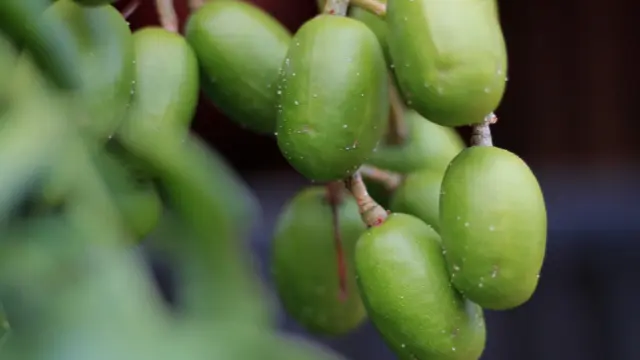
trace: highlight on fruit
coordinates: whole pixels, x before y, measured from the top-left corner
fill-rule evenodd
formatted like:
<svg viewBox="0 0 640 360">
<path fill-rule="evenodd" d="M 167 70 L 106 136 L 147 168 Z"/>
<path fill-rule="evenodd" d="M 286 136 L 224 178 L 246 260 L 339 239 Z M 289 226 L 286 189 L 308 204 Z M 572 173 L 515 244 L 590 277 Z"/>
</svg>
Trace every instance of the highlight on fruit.
<svg viewBox="0 0 640 360">
<path fill-rule="evenodd" d="M 317 0 L 318 12 L 296 29 L 288 29 L 272 14 L 250 2 L 230 0 L 188 0 L 188 15 L 182 20 L 173 0 L 154 0 L 159 25 L 132 28 L 127 19 L 145 4 L 136 0 L 1 0 L 0 11 L 0 358 L 27 360 L 82 359 L 112 359 L 347 360 L 343 355 L 277 332 L 276 304 L 305 332 L 318 339 L 345 337 L 370 322 L 383 342 L 402 360 L 480 360 L 491 333 L 485 323 L 485 310 L 510 311 L 525 304 L 535 295 L 546 254 L 547 219 L 545 197 L 534 173 L 520 156 L 495 144 L 491 132 L 507 87 L 508 56 L 495 1 L 375 0 Z M 257 197 L 215 149 L 193 132 L 192 125 L 200 100 L 211 102 L 233 124 L 271 140 L 291 168 L 308 181 L 274 214 L 268 263 L 274 293 L 268 293 L 244 244 L 261 215 Z M 162 294 L 139 248 L 158 254 L 172 270 L 171 299 Z M 471 136 L 465 140 L 457 130 L 471 126 Z"/>
</svg>

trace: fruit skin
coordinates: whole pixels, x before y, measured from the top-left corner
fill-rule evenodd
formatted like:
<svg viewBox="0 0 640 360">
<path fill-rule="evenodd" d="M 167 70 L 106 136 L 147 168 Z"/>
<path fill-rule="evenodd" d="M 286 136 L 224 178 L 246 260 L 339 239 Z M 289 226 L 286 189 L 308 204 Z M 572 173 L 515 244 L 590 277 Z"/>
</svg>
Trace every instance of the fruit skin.
<svg viewBox="0 0 640 360">
<path fill-rule="evenodd" d="M 131 95 L 131 89 L 135 80 L 133 45 L 130 28 L 118 10 L 112 6 L 84 7 L 70 0 L 58 0 L 44 12 L 44 18 L 63 20 L 72 34 L 74 43 L 80 51 L 80 66 L 76 69 L 82 80 L 80 95 L 87 105 L 86 112 L 91 116 L 81 116 L 86 121 L 80 124 L 85 132 L 98 139 L 105 140 L 114 134 L 125 115 Z"/>
<path fill-rule="evenodd" d="M 135 58 L 135 73 L 136 81 L 128 116 L 120 130 L 121 134 L 134 138 L 141 132 L 170 132 L 180 137 L 184 137 L 188 134 L 191 122 L 197 106 L 199 90 L 198 64 L 195 53 L 184 37 L 159 27 L 145 27 L 133 33 L 133 42 Z"/>
<path fill-rule="evenodd" d="M 203 92 L 228 117 L 242 126 L 259 133 L 274 133 L 276 118 L 276 94 L 275 83 L 291 40 L 291 33 L 273 17 L 261 9 L 249 3 L 237 1 L 221 0 L 207 3 L 190 17 L 186 26 L 186 36 L 196 53 L 201 67 Z"/>
<path fill-rule="evenodd" d="M 452 1 L 417 0 L 413 1 L 392 1 L 388 4 L 386 17 L 389 49 L 400 88 L 405 98 L 411 102 L 411 107 L 427 119 L 440 125 L 453 127 L 478 123 L 498 107 L 504 94 L 507 69 L 507 51 L 497 13 L 497 5 L 495 1 L 476 0 Z"/>
<path fill-rule="evenodd" d="M 119 139 L 131 146 L 135 146 L 150 134 L 166 134 L 170 137 L 186 138 L 198 103 L 199 87 L 198 65 L 195 53 L 184 37 L 159 27 L 147 27 L 136 31 L 133 35 L 135 62 L 136 82 L 127 116 L 118 132 Z M 137 172 L 147 173 L 150 178 L 154 172 L 146 162 L 133 155 L 117 141 L 111 141 L 107 144 L 110 150 Z"/>
<path fill-rule="evenodd" d="M 295 35 L 284 63 L 278 86 L 280 93 L 277 132 L 278 146 L 291 165 L 300 173 L 311 180 L 328 181 L 344 178 L 352 173 L 369 158 L 386 129 L 389 110 L 388 83 L 383 54 L 374 33 L 360 21 L 344 17 L 325 15 L 319 15 L 303 25 Z"/>
<path fill-rule="evenodd" d="M 434 171 L 444 172 L 451 161 L 457 155 L 465 148 L 465 143 L 457 132 L 453 129 L 438 125 L 424 118 L 414 110 L 406 109 L 404 118 L 407 128 L 408 137 L 403 145 L 389 145 L 381 143 L 367 162 L 372 165 L 384 169 L 404 174 L 424 169 L 430 169 Z"/>
<path fill-rule="evenodd" d="M 389 209 L 394 212 L 409 214 L 417 217 L 429 225 L 439 233 L 439 204 L 441 184 L 443 177 L 443 173 L 437 172 L 428 169 L 411 173 L 406 176 L 400 186 L 393 192 L 390 202 Z"/>
<path fill-rule="evenodd" d="M 334 242 L 331 207 L 326 199 L 326 189 L 317 186 L 302 189 L 286 206 L 277 221 L 272 252 L 272 269 L 278 293 L 282 303 L 287 312 L 309 331 L 319 334 L 335 336 L 345 334 L 360 325 L 366 318 L 366 313 L 358 292 L 353 261 L 354 252 L 356 241 L 366 228 L 360 218 L 357 204 L 351 196 L 344 196 L 343 201 L 339 206 L 339 221 L 347 270 L 347 300 L 342 303 L 339 299 L 340 291 L 338 278 L 336 253 Z"/>
<path fill-rule="evenodd" d="M 502 310 L 513 308 L 525 303 L 534 293 L 544 258 L 546 246 L 547 220 L 543 195 L 536 178 L 524 161 L 509 151 L 495 147 L 472 147 L 465 150 L 456 157 L 445 174 L 442 184 L 440 202 L 440 227 L 449 270 L 453 275 L 453 283 L 465 296 L 487 309 Z"/>
<path fill-rule="evenodd" d="M 116 207 L 119 211 L 122 220 L 136 240 L 141 240 L 155 229 L 159 222 L 163 211 L 163 204 L 155 184 L 148 179 L 136 177 L 136 173 L 127 168 L 127 164 L 108 152 L 101 152 L 94 158 L 101 177 L 104 181 Z"/>
<path fill-rule="evenodd" d="M 29 52 L 39 69 L 43 71 L 48 79 L 60 88 L 67 90 L 77 89 L 81 84 L 81 79 L 77 72 L 80 63 L 79 58 L 79 50 L 65 22 L 58 18 L 49 18 L 41 16 L 50 4 L 48 0 L 1 0 L 0 5 L 0 32 L 6 34 L 10 40 Z"/>
<path fill-rule="evenodd" d="M 18 54 L 13 44 L 4 36 L 0 34 L 0 114 L 2 111 L 5 93 L 10 88 L 9 83 L 16 65 Z"/>
<path fill-rule="evenodd" d="M 381 142 L 366 163 L 379 168 L 403 174 L 407 174 L 418 171 L 427 170 L 443 174 L 451 160 L 461 151 L 465 148 L 465 143 L 455 129 L 441 126 L 427 120 L 411 109 L 406 109 L 404 118 L 407 128 L 408 137 L 402 145 L 389 145 Z M 381 205 L 386 208 L 390 207 L 391 193 L 378 183 L 364 179 L 370 195 Z"/>
<path fill-rule="evenodd" d="M 357 6 L 351 6 L 349 9 L 349 16 L 366 24 L 375 34 L 383 50 L 387 63 L 391 65 L 391 59 L 388 51 L 387 36 L 387 27 L 385 21 L 378 16 Z M 387 0 L 381 0 L 378 2 L 386 4 Z"/>
<path fill-rule="evenodd" d="M 465 299 L 451 286 L 438 234 L 429 226 L 414 216 L 393 212 L 382 225 L 369 229 L 357 242 L 355 259 L 358 283 L 369 317 L 384 339 L 401 360 L 430 359 L 434 360 L 455 359 L 465 360 L 478 359 L 484 350 L 486 335 L 483 312 L 480 307 Z"/>
</svg>

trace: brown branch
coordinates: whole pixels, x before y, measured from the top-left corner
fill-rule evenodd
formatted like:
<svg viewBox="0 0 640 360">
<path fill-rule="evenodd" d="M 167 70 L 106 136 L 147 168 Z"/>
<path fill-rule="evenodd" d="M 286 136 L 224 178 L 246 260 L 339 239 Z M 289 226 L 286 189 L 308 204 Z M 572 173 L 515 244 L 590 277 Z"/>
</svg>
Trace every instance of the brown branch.
<svg viewBox="0 0 640 360">
<path fill-rule="evenodd" d="M 399 145 L 403 144 L 407 137 L 407 129 L 404 117 L 405 106 L 398 90 L 394 84 L 393 74 L 389 73 L 389 94 L 390 106 L 389 121 L 387 133 L 387 143 L 391 145 Z"/>
<path fill-rule="evenodd" d="M 399 187 L 403 179 L 402 175 L 397 173 L 385 170 L 380 169 L 370 165 L 362 165 L 359 170 L 359 171 L 363 177 L 377 182 L 383 185 L 387 190 L 392 191 Z"/>
<path fill-rule="evenodd" d="M 349 4 L 349 0 L 326 0 L 325 7 L 324 5 L 323 13 L 333 15 L 346 16 Z"/>
<path fill-rule="evenodd" d="M 389 213 L 383 209 L 368 193 L 360 172 L 356 172 L 356 173 L 344 180 L 345 186 L 355 198 L 358 205 L 361 217 L 363 221 L 368 227 L 379 226 L 385 221 Z"/>
<path fill-rule="evenodd" d="M 173 32 L 178 32 L 178 18 L 174 7 L 173 0 L 156 0 L 156 8 L 162 27 L 167 30 Z"/>
<path fill-rule="evenodd" d="M 189 8 L 191 12 L 195 12 L 197 10 L 205 4 L 206 0 L 189 0 L 188 5 L 189 3 Z"/>
<path fill-rule="evenodd" d="M 141 2 L 141 0 L 132 0 L 127 6 L 123 8 L 122 13 L 122 15 L 124 19 L 128 19 L 139 7 Z"/>
<path fill-rule="evenodd" d="M 343 200 L 343 185 L 340 181 L 328 183 L 326 187 L 327 191 L 327 199 L 330 205 L 332 213 L 332 223 L 335 251 L 337 262 L 337 271 L 339 283 L 339 301 L 344 301 L 348 298 L 347 281 L 347 268 L 340 229 L 339 212 L 339 207 Z"/>
<path fill-rule="evenodd" d="M 359 7 L 372 13 L 382 18 L 386 17 L 386 4 L 380 2 L 375 0 L 350 0 L 350 3 L 355 6 Z"/>
<path fill-rule="evenodd" d="M 483 122 L 478 124 L 472 125 L 472 132 L 470 142 L 471 146 L 493 146 L 492 136 L 491 134 L 490 125 L 497 123 L 497 117 L 492 113 L 484 118 Z"/>
</svg>

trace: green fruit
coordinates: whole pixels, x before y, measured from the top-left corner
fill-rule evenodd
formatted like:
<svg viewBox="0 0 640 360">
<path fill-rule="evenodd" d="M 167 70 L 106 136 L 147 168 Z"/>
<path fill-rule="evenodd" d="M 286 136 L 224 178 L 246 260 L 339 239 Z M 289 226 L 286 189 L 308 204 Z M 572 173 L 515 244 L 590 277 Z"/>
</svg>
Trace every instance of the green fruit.
<svg viewBox="0 0 640 360">
<path fill-rule="evenodd" d="M 388 4 L 386 19 L 388 30 L 389 49 L 400 88 L 405 98 L 411 102 L 411 107 L 427 119 L 440 125 L 452 127 L 479 123 L 500 104 L 504 93 L 507 69 L 507 53 L 500 23 L 496 15 L 497 7 L 495 1 L 477 0 L 449 1 L 427 0 L 393 1 Z"/>
<path fill-rule="evenodd" d="M 148 27 L 136 31 L 133 35 L 133 42 L 135 57 L 135 72 L 136 80 L 130 105 L 128 116 L 120 130 L 120 135 L 125 136 L 133 141 L 142 134 L 158 132 L 167 132 L 179 137 L 187 136 L 197 106 L 199 90 L 198 63 L 195 53 L 183 36 L 158 27 Z"/>
<path fill-rule="evenodd" d="M 277 290 L 283 306 L 291 316 L 311 332 L 327 335 L 342 335 L 354 329 L 365 320 L 366 314 L 359 295 L 354 274 L 353 258 L 356 241 L 366 228 L 359 216 L 358 206 L 353 197 L 345 196 L 338 208 L 340 229 L 347 269 L 347 300 L 340 301 L 340 288 L 331 207 L 326 199 L 326 190 L 322 187 L 309 187 L 298 193 L 286 206 L 279 218 L 276 227 L 272 252 L 272 266 Z"/>
<path fill-rule="evenodd" d="M 402 360 L 428 359 L 433 360 L 474 360 L 479 358 L 484 350 L 486 333 L 482 309 L 464 298 L 451 286 L 438 234 L 429 226 L 414 216 L 394 213 L 390 215 L 382 225 L 369 229 L 357 242 L 355 259 L 359 287 L 370 318 L 387 343 Z"/>
<path fill-rule="evenodd" d="M 134 58 L 131 32 L 127 23 L 117 9 L 112 6 L 90 7 L 84 7 L 70 0 L 59 0 L 50 7 L 45 13 L 45 18 L 63 20 L 72 34 L 74 43 L 80 50 L 81 55 L 79 68 L 75 69 L 79 74 L 82 80 L 81 95 L 86 104 L 86 114 L 80 118 L 84 121 L 79 125 L 96 139 L 107 140 L 117 129 L 125 115 L 131 94 L 131 89 L 134 82 Z"/>
<path fill-rule="evenodd" d="M 291 33 L 272 16 L 254 5 L 245 2 L 220 0 L 205 4 L 191 16 L 186 27 L 186 37 L 196 52 L 202 72 L 202 86 L 205 93 L 230 119 L 251 130 L 262 133 L 273 133 L 275 129 L 276 115 L 276 94 L 275 83 L 291 40 Z"/>
<path fill-rule="evenodd" d="M 46 77 L 59 87 L 65 89 L 77 89 L 81 82 L 80 77 L 77 72 L 79 64 L 77 44 L 73 41 L 73 36 L 62 19 L 41 16 L 50 4 L 49 0 L 1 0 L 0 5 L 0 33 L 6 34 L 10 40 L 26 50 L 33 59 L 38 68 L 44 72 Z"/>
<path fill-rule="evenodd" d="M 285 60 L 278 88 L 280 94 L 277 135 L 279 148 L 292 166 L 304 176 L 312 180 L 325 181 L 341 179 L 356 171 L 359 166 L 369 158 L 386 129 L 389 111 L 388 82 L 382 50 L 373 32 L 361 22 L 345 17 L 326 15 L 319 15 L 302 26 L 295 35 Z"/>
<path fill-rule="evenodd" d="M 98 168 L 112 198 L 121 215 L 122 221 L 128 228 L 135 239 L 142 239 L 154 230 L 158 224 L 162 215 L 163 205 L 158 192 L 153 182 L 146 179 L 140 179 L 136 178 L 135 174 L 127 169 L 125 163 L 120 162 L 118 158 L 108 153 L 100 153 L 97 159 Z"/>
<path fill-rule="evenodd" d="M 15 69 L 17 58 L 17 51 L 13 44 L 4 36 L 0 35 L 0 110 L 3 106 L 5 93 L 6 93 L 9 87 L 9 83 Z"/>
<path fill-rule="evenodd" d="M 384 169 L 405 174 L 424 169 L 430 169 L 436 172 L 444 172 L 452 159 L 465 148 L 465 143 L 454 129 L 438 125 L 425 119 L 413 110 L 407 109 L 404 118 L 407 128 L 408 139 L 401 145 L 390 145 L 381 143 L 368 161 L 372 165 Z"/>
<path fill-rule="evenodd" d="M 394 212 L 409 214 L 419 218 L 439 232 L 439 204 L 441 183 L 443 178 L 443 174 L 439 172 L 435 172 L 427 169 L 408 174 L 405 178 L 402 183 L 393 193 L 390 202 L 390 210 Z"/>
<path fill-rule="evenodd" d="M 536 178 L 527 165 L 517 156 L 506 150 L 494 147 L 471 147 L 459 154 L 452 162 L 443 179 L 440 200 L 440 220 L 441 232 L 447 260 L 454 284 L 464 295 L 484 308 L 498 310 L 513 308 L 525 303 L 534 293 L 545 254 L 547 225 L 546 210 L 542 192 Z"/>
</svg>

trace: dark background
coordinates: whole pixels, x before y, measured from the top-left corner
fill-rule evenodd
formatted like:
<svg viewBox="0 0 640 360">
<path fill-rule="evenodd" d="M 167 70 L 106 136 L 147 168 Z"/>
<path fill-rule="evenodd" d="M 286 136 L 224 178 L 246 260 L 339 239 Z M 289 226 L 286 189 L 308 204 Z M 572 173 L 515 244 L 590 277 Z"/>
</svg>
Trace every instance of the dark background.
<svg viewBox="0 0 640 360">
<path fill-rule="evenodd" d="M 640 62 L 637 37 L 638 6 L 616 1 L 539 0 L 535 1 L 500 1 L 501 18 L 509 52 L 509 80 L 505 97 L 497 113 L 501 121 L 493 127 L 494 143 L 516 153 L 529 163 L 539 179 L 547 201 L 549 220 L 548 251 L 538 290 L 530 302 L 518 309 L 506 312 L 487 312 L 488 342 L 484 360 L 592 360 L 640 360 L 640 189 L 640 147 L 636 140 L 638 129 L 636 111 L 640 78 L 636 67 Z M 265 217 L 251 242 L 265 269 L 272 225 L 283 203 L 307 182 L 288 167 L 271 138 L 244 131 L 220 115 L 207 100 L 202 99 L 193 128 L 227 159 L 252 187 L 261 201 Z M 394 358 L 369 324 L 352 335 L 342 339 L 322 340 L 354 360 L 390 360 Z M 315 0 L 254 0 L 255 4 L 270 12 L 293 31 L 316 13 Z M 143 0 L 143 4 L 130 19 L 133 28 L 158 23 L 152 1 Z M 284 320 L 285 329 L 305 334 L 289 319 Z M 185 1 L 175 0 L 182 21 L 186 13 Z"/>
</svg>

